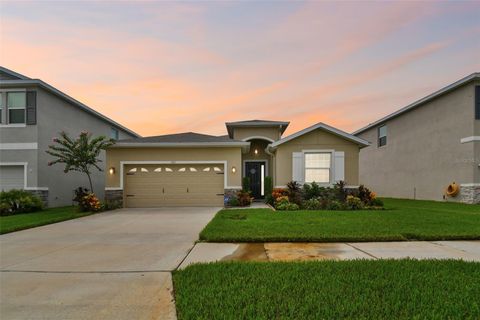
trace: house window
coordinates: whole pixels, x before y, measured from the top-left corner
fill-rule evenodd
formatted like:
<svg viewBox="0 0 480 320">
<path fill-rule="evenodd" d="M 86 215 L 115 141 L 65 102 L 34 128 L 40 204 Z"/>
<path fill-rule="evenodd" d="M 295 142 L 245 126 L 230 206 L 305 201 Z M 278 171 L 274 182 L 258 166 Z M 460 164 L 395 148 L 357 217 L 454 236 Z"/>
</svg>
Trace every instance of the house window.
<svg viewBox="0 0 480 320">
<path fill-rule="evenodd" d="M 4 123 L 3 122 L 3 108 L 4 110 L 3 105 L 4 107 L 3 98 L 3 93 L 0 92 L 0 124 Z"/>
<path fill-rule="evenodd" d="M 387 143 L 387 126 L 385 125 L 383 125 L 378 128 L 378 147 L 385 146 Z"/>
<path fill-rule="evenodd" d="M 475 89 L 475 119 L 480 120 L 480 86 L 476 86 Z"/>
<path fill-rule="evenodd" d="M 26 92 L 8 92 L 7 95 L 8 122 L 10 124 L 25 124 L 26 114 Z"/>
<path fill-rule="evenodd" d="M 118 140 L 119 138 L 119 133 L 117 129 L 113 128 L 111 128 L 110 135 L 111 139 Z"/>
<path fill-rule="evenodd" d="M 317 153 L 305 153 L 305 182 L 308 183 L 314 182 L 321 183 L 331 183 L 331 174 L 332 154 L 328 152 L 319 152 Z"/>
</svg>

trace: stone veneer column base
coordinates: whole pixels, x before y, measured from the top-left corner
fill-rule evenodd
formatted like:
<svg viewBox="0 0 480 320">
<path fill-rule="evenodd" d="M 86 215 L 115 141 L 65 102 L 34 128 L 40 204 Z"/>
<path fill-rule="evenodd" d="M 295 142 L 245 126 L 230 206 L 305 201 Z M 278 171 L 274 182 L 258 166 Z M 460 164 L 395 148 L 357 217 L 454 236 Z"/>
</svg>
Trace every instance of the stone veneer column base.
<svg viewBox="0 0 480 320">
<path fill-rule="evenodd" d="M 460 187 L 460 192 L 458 196 L 460 202 L 470 204 L 480 204 L 480 184 L 461 184 Z"/>
<path fill-rule="evenodd" d="M 28 189 L 24 191 L 26 191 L 35 196 L 39 197 L 42 202 L 44 207 L 47 208 L 48 206 L 48 199 L 49 191 L 47 190 L 28 190 Z"/>
<path fill-rule="evenodd" d="M 115 203 L 115 205 L 119 207 L 123 207 L 123 189 L 115 190 L 107 190 L 109 189 L 105 190 L 105 201 L 108 202 Z"/>
</svg>

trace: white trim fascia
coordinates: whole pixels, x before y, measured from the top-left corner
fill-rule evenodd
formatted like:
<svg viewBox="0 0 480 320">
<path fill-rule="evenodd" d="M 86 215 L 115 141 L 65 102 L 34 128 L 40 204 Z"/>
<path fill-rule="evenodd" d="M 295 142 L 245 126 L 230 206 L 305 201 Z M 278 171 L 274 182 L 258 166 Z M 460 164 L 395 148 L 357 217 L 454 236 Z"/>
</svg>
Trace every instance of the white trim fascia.
<svg viewBox="0 0 480 320">
<path fill-rule="evenodd" d="M 472 136 L 468 137 L 465 137 L 460 140 L 461 143 L 464 144 L 462 143 L 467 143 L 476 141 L 480 141 L 480 136 Z"/>
<path fill-rule="evenodd" d="M 124 189 L 120 187 L 105 187 L 105 189 L 103 190 L 108 191 L 119 191 Z"/>
<path fill-rule="evenodd" d="M 140 135 L 109 118 L 100 113 L 66 94 L 41 80 L 37 79 L 26 79 L 22 80 L 2 80 L 0 85 L 35 85 L 47 90 L 65 100 L 72 104 L 106 122 L 135 137 L 141 137 Z"/>
<path fill-rule="evenodd" d="M 0 150 L 37 150 L 38 148 L 38 143 L 34 142 L 32 143 L 0 143 Z"/>
<path fill-rule="evenodd" d="M 183 160 L 178 161 L 174 160 L 166 161 L 142 161 L 128 160 L 126 161 L 120 161 L 120 186 L 115 188 L 119 188 L 123 190 L 124 186 L 123 175 L 124 177 L 124 165 L 133 164 L 224 164 L 224 189 L 235 188 L 228 186 L 228 162 L 225 160 L 215 160 L 193 161 L 181 161 Z"/>
<path fill-rule="evenodd" d="M 460 184 L 460 186 L 467 187 L 480 187 L 480 183 L 468 183 L 464 184 Z"/>
<path fill-rule="evenodd" d="M 352 134 L 356 135 L 381 124 L 412 109 L 433 99 L 437 97 L 453 90 L 473 80 L 480 79 L 480 72 L 476 72 L 457 81 L 435 92 L 400 109 L 395 112 L 388 115 L 368 125 L 353 132 Z"/>
<path fill-rule="evenodd" d="M 282 188 L 283 189 L 288 187 L 285 185 L 279 185 L 281 186 L 277 185 L 273 187 L 276 188 Z"/>
<path fill-rule="evenodd" d="M 242 141 L 247 141 L 251 140 L 256 139 L 266 140 L 273 143 L 274 142 L 276 141 L 272 139 L 264 136 L 252 136 L 242 139 Z"/>
<path fill-rule="evenodd" d="M 0 128 L 21 128 L 26 127 L 26 124 L 2 124 L 1 123 Z"/>
<path fill-rule="evenodd" d="M 227 186 L 226 189 L 237 189 L 241 190 L 242 188 L 242 186 Z"/>
<path fill-rule="evenodd" d="M 25 187 L 24 190 L 34 190 L 43 191 L 47 191 L 50 189 L 47 187 Z"/>
<path fill-rule="evenodd" d="M 321 122 L 304 129 L 290 135 L 275 142 L 270 144 L 267 148 L 274 149 L 280 145 L 287 142 L 313 131 L 317 129 L 322 129 L 326 131 L 356 143 L 363 147 L 371 145 L 368 141 L 354 136 L 348 133 L 330 126 Z"/>
</svg>

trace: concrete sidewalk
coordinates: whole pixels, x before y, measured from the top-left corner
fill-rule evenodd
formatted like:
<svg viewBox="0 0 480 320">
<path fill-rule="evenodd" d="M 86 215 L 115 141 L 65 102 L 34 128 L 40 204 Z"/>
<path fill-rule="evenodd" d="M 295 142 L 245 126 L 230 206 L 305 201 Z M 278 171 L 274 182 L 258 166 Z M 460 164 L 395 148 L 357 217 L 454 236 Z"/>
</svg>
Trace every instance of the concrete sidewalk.
<svg viewBox="0 0 480 320">
<path fill-rule="evenodd" d="M 410 242 L 368 242 L 346 243 L 197 243 L 181 265 L 180 269 L 194 263 L 220 261 L 295 261 L 318 260 L 341 260 L 364 259 L 400 259 L 404 258 L 425 259 L 460 259 L 468 261 L 480 261 L 480 241 L 412 241 Z"/>
</svg>

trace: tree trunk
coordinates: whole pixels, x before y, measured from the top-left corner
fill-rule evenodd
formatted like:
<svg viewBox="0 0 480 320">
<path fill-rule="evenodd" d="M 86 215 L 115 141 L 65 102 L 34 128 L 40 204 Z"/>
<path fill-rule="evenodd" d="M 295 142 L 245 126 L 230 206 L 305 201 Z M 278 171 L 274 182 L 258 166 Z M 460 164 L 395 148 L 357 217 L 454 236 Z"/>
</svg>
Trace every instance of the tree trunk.
<svg viewBox="0 0 480 320">
<path fill-rule="evenodd" d="M 90 175 L 90 174 L 89 172 L 85 172 L 88 178 L 90 186 L 90 192 L 93 193 L 94 193 L 92 182 Z"/>
</svg>

